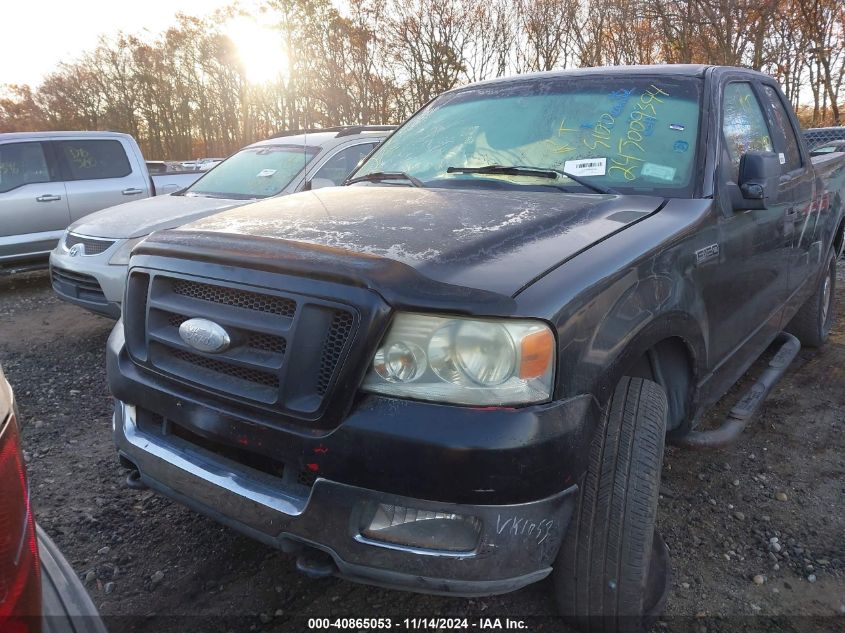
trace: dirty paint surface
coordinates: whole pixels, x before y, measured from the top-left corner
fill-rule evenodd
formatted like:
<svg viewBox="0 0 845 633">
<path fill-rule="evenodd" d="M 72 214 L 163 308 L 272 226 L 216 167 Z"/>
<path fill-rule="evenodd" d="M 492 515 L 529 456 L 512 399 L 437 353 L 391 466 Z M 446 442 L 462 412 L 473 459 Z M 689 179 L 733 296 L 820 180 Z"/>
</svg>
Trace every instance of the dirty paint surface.
<svg viewBox="0 0 845 633">
<path fill-rule="evenodd" d="M 285 239 L 389 258 L 409 265 L 434 280 L 483 289 L 510 295 L 534 278 L 579 251 L 655 211 L 663 201 L 656 197 L 567 194 L 557 190 L 539 191 L 420 189 L 390 185 L 331 188 L 268 200 L 200 220 L 181 228 L 192 231 L 206 231 Z"/>
</svg>

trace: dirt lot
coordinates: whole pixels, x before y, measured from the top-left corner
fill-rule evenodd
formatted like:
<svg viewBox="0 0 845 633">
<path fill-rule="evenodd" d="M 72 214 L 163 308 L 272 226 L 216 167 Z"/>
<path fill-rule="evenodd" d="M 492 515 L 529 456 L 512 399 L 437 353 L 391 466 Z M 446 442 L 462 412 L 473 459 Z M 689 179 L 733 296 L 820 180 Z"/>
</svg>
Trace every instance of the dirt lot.
<svg viewBox="0 0 845 633">
<path fill-rule="evenodd" d="M 18 396 L 37 518 L 66 554 L 114 631 L 173 632 L 305 630 L 308 616 L 408 617 L 457 616 L 482 617 L 550 616 L 553 612 L 548 581 L 504 597 L 468 600 L 437 598 L 365 587 L 333 579 L 310 581 L 295 572 L 293 558 L 249 540 L 153 493 L 133 491 L 125 486 L 126 471 L 117 464 L 110 437 L 111 404 L 104 373 L 104 346 L 113 323 L 56 300 L 44 272 L 0 279 L 0 360 Z M 667 614 L 657 630 L 845 630 L 845 331 L 844 318 L 824 351 L 804 350 L 736 447 L 706 454 L 672 448 L 666 454 L 659 524 L 672 554 L 673 574 Z M 527 621 L 529 630 L 561 630 L 559 623 L 547 617 Z M 839 306 L 845 306 L 845 277 L 840 273 Z"/>
</svg>

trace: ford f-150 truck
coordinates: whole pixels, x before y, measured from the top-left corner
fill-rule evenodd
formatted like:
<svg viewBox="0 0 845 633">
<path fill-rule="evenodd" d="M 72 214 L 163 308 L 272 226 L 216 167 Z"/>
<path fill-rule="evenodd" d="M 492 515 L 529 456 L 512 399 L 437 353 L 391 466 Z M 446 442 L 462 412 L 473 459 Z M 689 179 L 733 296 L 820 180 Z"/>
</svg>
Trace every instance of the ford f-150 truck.
<svg viewBox="0 0 845 633">
<path fill-rule="evenodd" d="M 842 246 L 845 155 L 831 154 L 811 160 L 791 108 L 772 78 L 746 69 L 695 65 L 588 69 L 513 77 L 457 88 L 431 101 L 381 145 L 342 186 L 242 206 L 148 238 L 132 252 L 123 315 L 107 344 L 108 379 L 115 400 L 114 440 L 133 485 L 147 485 L 262 541 L 296 553 L 303 572 L 431 593 L 477 595 L 511 591 L 552 574 L 559 610 L 585 628 L 636 629 L 662 609 L 666 595 L 667 550 L 654 526 L 665 437 L 698 448 L 723 446 L 737 436 L 802 344 L 819 347 L 829 335 L 833 312 L 836 255 Z M 700 418 L 769 347 L 772 354 L 758 381 L 719 427 L 701 429 Z"/>
</svg>

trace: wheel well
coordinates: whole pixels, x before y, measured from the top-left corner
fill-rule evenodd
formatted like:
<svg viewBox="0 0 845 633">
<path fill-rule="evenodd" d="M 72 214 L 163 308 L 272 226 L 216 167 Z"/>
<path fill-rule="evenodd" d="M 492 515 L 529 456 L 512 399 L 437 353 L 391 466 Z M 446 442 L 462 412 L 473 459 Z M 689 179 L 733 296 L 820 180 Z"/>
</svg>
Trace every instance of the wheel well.
<svg viewBox="0 0 845 633">
<path fill-rule="evenodd" d="M 637 359 L 629 370 L 625 374 L 634 377 L 645 378 L 659 384 L 665 391 L 669 406 L 669 413 L 667 421 L 667 431 L 683 430 L 684 425 L 690 425 L 693 408 L 695 373 L 692 355 L 686 343 L 681 338 L 671 337 L 658 342 Z"/>
</svg>

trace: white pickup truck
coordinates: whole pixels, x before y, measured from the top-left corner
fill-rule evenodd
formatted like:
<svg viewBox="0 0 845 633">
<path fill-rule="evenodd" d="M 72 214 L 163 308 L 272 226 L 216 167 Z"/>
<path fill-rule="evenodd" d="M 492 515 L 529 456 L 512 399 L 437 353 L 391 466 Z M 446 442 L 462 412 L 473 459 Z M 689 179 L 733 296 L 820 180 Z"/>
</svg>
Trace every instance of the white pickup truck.
<svg viewBox="0 0 845 633">
<path fill-rule="evenodd" d="M 51 251 L 71 223 L 93 212 L 128 201 L 177 191 L 188 186 L 201 176 L 203 172 L 169 173 L 151 176 L 135 139 L 127 134 L 108 132 L 34 132 L 0 134 L 0 273 L 44 266 Z"/>
</svg>

